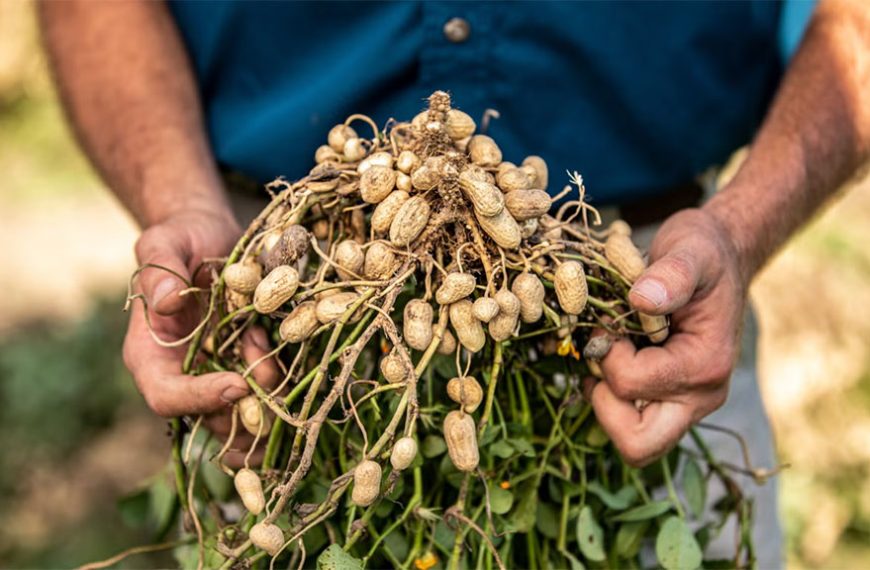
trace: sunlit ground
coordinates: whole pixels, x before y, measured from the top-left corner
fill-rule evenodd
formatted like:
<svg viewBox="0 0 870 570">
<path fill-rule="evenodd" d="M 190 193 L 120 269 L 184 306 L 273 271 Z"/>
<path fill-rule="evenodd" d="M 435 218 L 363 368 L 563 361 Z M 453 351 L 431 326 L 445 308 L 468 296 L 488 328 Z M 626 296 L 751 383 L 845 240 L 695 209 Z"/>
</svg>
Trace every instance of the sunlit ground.
<svg viewBox="0 0 870 570">
<path fill-rule="evenodd" d="M 0 3 L 0 174 L 0 346 L 0 444 L 3 456 L 0 484 L 0 558 L 6 566 L 65 566 L 103 557 L 122 548 L 151 540 L 148 529 L 142 529 L 136 500 L 127 500 L 119 511 L 116 502 L 163 468 L 166 457 L 165 425 L 144 409 L 119 359 L 125 317 L 120 311 L 126 277 L 134 266 L 131 248 L 137 232 L 129 218 L 105 191 L 74 148 L 48 84 L 35 43 L 28 3 L 8 0 Z M 792 465 L 782 476 L 782 514 L 787 526 L 789 564 L 795 568 L 860 568 L 870 560 L 870 299 L 870 182 L 854 185 L 818 219 L 796 237 L 759 277 L 752 291 L 762 326 L 760 365 L 768 409 L 774 423 L 782 460 Z M 138 568 L 165 562 L 166 558 L 139 559 L 130 563 Z"/>
</svg>

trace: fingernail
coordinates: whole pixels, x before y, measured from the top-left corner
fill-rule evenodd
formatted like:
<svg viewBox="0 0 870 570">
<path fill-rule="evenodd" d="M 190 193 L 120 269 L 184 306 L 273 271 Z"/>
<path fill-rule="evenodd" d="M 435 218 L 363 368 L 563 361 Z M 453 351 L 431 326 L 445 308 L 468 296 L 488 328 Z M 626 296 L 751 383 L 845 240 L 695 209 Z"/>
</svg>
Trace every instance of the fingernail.
<svg viewBox="0 0 870 570">
<path fill-rule="evenodd" d="M 667 291 L 663 285 L 657 280 L 648 278 L 637 282 L 632 288 L 632 293 L 641 297 L 652 303 L 655 307 L 659 307 L 667 302 Z"/>
<path fill-rule="evenodd" d="M 249 391 L 247 386 L 243 387 L 234 385 L 227 388 L 223 391 L 221 395 L 221 399 L 226 402 L 231 403 L 236 401 L 247 395 Z"/>
<path fill-rule="evenodd" d="M 151 304 L 154 306 L 158 305 L 162 300 L 175 291 L 176 287 L 176 281 L 172 279 L 164 279 L 157 284 L 152 294 Z"/>
</svg>

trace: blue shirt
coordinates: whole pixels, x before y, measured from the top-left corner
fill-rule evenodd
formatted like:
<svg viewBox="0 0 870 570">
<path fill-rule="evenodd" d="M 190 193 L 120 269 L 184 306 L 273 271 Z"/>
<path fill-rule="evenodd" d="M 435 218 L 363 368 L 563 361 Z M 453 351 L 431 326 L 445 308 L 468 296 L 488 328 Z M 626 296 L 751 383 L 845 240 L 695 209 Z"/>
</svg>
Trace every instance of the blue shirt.
<svg viewBox="0 0 870 570">
<path fill-rule="evenodd" d="M 291 179 L 301 177 L 312 167 L 315 148 L 324 143 L 328 129 L 354 112 L 366 113 L 382 126 L 390 117 L 408 120 L 423 108 L 425 97 L 437 88 L 451 91 L 456 106 L 478 119 L 487 107 L 500 111 L 501 119 L 492 122 L 489 132 L 500 144 L 506 160 L 518 162 L 531 153 L 543 156 L 551 169 L 551 192 L 561 188 L 566 170 L 580 170 L 598 205 L 636 199 L 687 181 L 749 141 L 761 121 L 782 73 L 779 30 L 783 5 L 771 2 L 568 3 L 420 2 L 377 3 L 173 2 L 171 8 L 190 54 L 199 83 L 211 142 L 219 164 L 265 182 L 281 174 Z M 470 34 L 465 42 L 453 43 L 445 37 L 444 24 L 455 16 L 470 23 Z"/>
</svg>

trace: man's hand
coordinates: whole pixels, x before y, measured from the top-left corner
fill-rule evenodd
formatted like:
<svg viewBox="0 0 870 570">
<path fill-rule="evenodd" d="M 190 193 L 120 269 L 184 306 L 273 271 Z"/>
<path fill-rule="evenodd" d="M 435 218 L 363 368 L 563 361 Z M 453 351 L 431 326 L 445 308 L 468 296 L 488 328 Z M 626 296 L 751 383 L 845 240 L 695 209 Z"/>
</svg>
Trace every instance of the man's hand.
<svg viewBox="0 0 870 570">
<path fill-rule="evenodd" d="M 656 315 L 671 315 L 671 333 L 664 345 L 637 350 L 629 339 L 616 341 L 601 365 L 606 380 L 587 389 L 598 419 L 629 464 L 645 465 L 664 454 L 675 445 L 691 425 L 720 407 L 726 401 L 729 378 L 737 357 L 747 286 L 736 251 L 726 230 L 712 215 L 702 210 L 686 210 L 671 217 L 660 229 L 651 246 L 649 267 L 632 287 L 629 298 L 631 305 L 641 312 Z M 639 412 L 633 402 L 639 399 L 651 402 Z"/>
<path fill-rule="evenodd" d="M 249 386 L 238 373 L 213 373 L 193 377 L 182 373 L 182 364 L 188 346 L 169 348 L 158 346 L 148 331 L 143 304 L 135 301 L 124 345 L 124 360 L 149 407 L 162 417 L 206 414 L 205 426 L 224 439 L 230 431 L 230 412 L 232 403 L 249 393 Z M 193 273 L 204 259 L 227 255 L 241 232 L 230 212 L 186 211 L 148 228 L 137 241 L 136 252 L 139 264 L 156 264 L 175 271 L 190 282 Z M 158 337 L 166 341 L 173 341 L 185 336 L 198 324 L 201 314 L 193 295 L 179 295 L 187 286 L 181 279 L 162 269 L 148 268 L 141 273 L 138 284 L 147 301 L 151 324 Z M 269 351 L 268 340 L 262 329 L 252 329 L 244 336 L 243 355 L 246 362 L 254 362 Z M 258 383 L 269 389 L 278 381 L 278 370 L 271 358 L 255 368 L 252 374 Z M 225 459 L 228 464 L 239 465 L 253 438 L 241 429 Z M 197 286 L 208 286 L 208 275 L 202 271 Z"/>
</svg>

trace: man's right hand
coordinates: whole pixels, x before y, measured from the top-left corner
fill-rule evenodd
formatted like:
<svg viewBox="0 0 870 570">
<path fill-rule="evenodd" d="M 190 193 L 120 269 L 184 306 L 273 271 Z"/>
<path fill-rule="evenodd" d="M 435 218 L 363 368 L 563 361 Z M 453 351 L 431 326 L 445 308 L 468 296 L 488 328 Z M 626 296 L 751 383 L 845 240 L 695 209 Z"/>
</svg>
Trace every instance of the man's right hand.
<svg viewBox="0 0 870 570">
<path fill-rule="evenodd" d="M 161 417 L 206 414 L 204 425 L 222 439 L 229 434 L 231 404 L 250 392 L 249 386 L 238 373 L 223 372 L 192 376 L 183 374 L 182 365 L 188 346 L 169 348 L 158 345 L 148 331 L 143 303 L 134 302 L 124 346 L 124 360 L 149 407 Z M 185 211 L 145 230 L 136 244 L 136 255 L 140 264 L 155 264 L 173 270 L 190 282 L 193 273 L 204 259 L 226 256 L 241 233 L 238 225 L 230 212 Z M 137 291 L 143 293 L 148 303 L 149 316 L 154 333 L 164 341 L 174 341 L 190 333 L 202 317 L 202 308 L 198 306 L 194 295 L 178 295 L 188 286 L 172 273 L 156 268 L 147 268 L 139 275 Z M 251 329 L 244 335 L 243 356 L 246 362 L 254 362 L 269 351 L 268 340 L 262 329 Z M 225 460 L 230 465 L 240 465 L 253 439 L 248 433 L 240 429 Z M 268 388 L 278 381 L 278 370 L 271 358 L 258 366 L 252 373 L 258 383 Z M 202 272 L 194 286 L 209 286 L 207 272 Z M 255 454 L 252 459 L 256 462 L 259 454 Z"/>
</svg>

